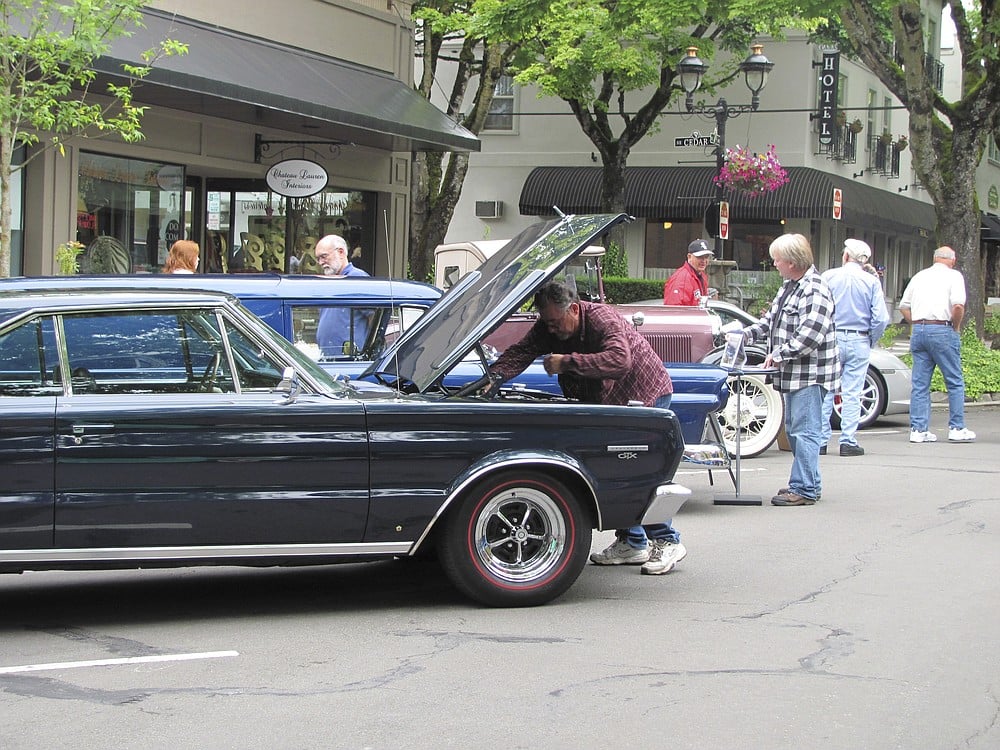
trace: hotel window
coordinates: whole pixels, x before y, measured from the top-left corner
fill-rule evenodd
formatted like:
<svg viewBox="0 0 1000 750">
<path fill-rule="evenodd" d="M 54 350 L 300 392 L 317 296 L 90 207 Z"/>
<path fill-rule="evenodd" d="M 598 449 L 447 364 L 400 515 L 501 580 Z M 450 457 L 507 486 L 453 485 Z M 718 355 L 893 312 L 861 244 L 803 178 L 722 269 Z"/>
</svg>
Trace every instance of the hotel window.
<svg viewBox="0 0 1000 750">
<path fill-rule="evenodd" d="M 867 106 L 867 127 L 866 131 L 870 139 L 876 136 L 881 132 L 876 129 L 876 112 L 877 92 L 870 88 L 867 93 L 866 108 Z M 868 140 L 865 145 L 870 145 L 870 140 Z"/>
<path fill-rule="evenodd" d="M 515 93 L 515 87 L 513 77 L 508 75 L 502 75 L 495 85 L 493 99 L 484 126 L 484 131 L 503 131 L 510 132 L 514 130 Z"/>
</svg>

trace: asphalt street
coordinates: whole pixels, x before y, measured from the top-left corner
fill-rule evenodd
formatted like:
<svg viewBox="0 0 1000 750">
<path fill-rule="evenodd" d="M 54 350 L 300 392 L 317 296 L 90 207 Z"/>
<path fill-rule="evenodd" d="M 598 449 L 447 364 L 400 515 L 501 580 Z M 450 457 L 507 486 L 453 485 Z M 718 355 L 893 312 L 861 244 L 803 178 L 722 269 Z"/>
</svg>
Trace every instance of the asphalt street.
<svg viewBox="0 0 1000 750">
<path fill-rule="evenodd" d="M 715 506 L 714 495 L 733 493 L 727 476 L 683 469 L 678 478 L 695 492 L 674 521 L 690 553 L 669 576 L 641 576 L 637 567 L 588 568 L 567 595 L 547 606 L 523 610 L 489 610 L 462 600 L 433 564 L 393 562 L 296 570 L 219 569 L 28 574 L 0 579 L 0 749 L 45 748 L 373 748 L 694 748 L 988 750 L 1000 747 L 1000 407 L 977 407 L 967 413 L 977 443 L 910 445 L 906 419 L 885 420 L 860 435 L 866 456 L 841 459 L 835 447 L 822 459 L 823 499 L 812 507 L 773 507 L 767 500 L 787 479 L 790 455 L 775 448 L 743 464 L 742 494 L 763 496 L 762 506 Z M 944 439 L 945 413 L 935 408 L 932 425 Z M 595 534 L 594 550 L 609 544 L 611 532 Z"/>
</svg>

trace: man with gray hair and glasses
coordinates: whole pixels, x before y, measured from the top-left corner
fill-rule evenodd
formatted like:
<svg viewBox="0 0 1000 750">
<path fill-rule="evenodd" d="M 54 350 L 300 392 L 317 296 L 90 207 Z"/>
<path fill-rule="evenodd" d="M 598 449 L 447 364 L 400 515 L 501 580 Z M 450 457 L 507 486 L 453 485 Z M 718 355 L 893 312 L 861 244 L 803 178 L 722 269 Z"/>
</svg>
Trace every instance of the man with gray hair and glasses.
<svg viewBox="0 0 1000 750">
<path fill-rule="evenodd" d="M 965 313 L 966 293 L 964 278 L 955 268 L 956 255 L 952 247 L 942 246 L 935 250 L 932 265 L 913 276 L 905 290 L 899 306 L 902 317 L 911 324 L 910 349 L 913 359 L 910 410 L 910 443 L 937 442 L 937 435 L 930 430 L 930 384 L 935 365 L 940 369 L 948 392 L 949 416 L 948 441 L 953 442 L 973 442 L 977 435 L 965 427 L 964 410 L 965 387 L 960 355 L 961 345 L 959 333 Z"/>
</svg>

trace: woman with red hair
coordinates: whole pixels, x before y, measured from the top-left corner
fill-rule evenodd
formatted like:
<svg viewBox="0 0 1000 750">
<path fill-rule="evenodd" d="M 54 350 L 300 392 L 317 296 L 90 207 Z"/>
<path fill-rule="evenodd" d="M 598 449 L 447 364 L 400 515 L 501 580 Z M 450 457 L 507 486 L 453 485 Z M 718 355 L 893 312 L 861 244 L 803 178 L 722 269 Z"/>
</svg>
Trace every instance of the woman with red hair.
<svg viewBox="0 0 1000 750">
<path fill-rule="evenodd" d="M 163 268 L 163 273 L 184 274 L 194 274 L 199 261 L 200 249 L 196 242 L 188 240 L 178 240 L 170 248 L 167 260 Z"/>
</svg>

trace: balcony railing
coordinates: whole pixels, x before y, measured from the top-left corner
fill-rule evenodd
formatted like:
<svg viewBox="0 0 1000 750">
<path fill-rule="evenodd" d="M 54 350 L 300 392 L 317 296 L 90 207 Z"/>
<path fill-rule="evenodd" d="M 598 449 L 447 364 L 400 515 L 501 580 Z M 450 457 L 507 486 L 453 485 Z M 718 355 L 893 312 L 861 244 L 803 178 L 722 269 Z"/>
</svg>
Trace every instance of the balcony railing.
<svg viewBox="0 0 1000 750">
<path fill-rule="evenodd" d="M 900 167 L 900 154 L 903 149 L 895 142 L 882 136 L 871 136 L 869 140 L 869 158 L 868 169 L 876 173 L 889 178 L 898 178 Z"/>
<path fill-rule="evenodd" d="M 826 155 L 829 159 L 849 164 L 855 163 L 857 159 L 857 135 L 847 124 L 834 130 L 833 139 L 829 144 L 818 143 L 816 153 Z"/>
<path fill-rule="evenodd" d="M 944 64 L 930 54 L 924 54 L 922 61 L 923 71 L 938 92 L 943 92 L 944 72 Z M 903 62 L 897 47 L 894 57 L 896 63 L 903 67 Z"/>
</svg>

